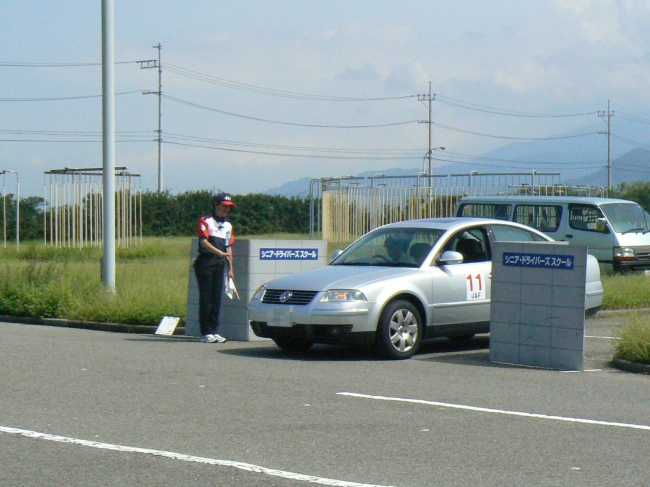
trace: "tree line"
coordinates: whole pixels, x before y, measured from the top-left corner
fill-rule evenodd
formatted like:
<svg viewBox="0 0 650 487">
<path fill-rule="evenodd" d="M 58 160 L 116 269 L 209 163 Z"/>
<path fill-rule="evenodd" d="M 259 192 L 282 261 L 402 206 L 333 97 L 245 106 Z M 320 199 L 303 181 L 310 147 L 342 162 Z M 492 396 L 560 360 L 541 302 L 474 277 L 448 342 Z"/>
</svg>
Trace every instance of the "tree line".
<svg viewBox="0 0 650 487">
<path fill-rule="evenodd" d="M 233 225 L 236 235 L 258 235 L 276 233 L 309 233 L 309 202 L 306 198 L 259 194 L 232 195 L 237 206 L 230 212 L 229 219 Z M 142 213 L 142 235 L 155 237 L 186 236 L 194 236 L 199 218 L 210 213 L 212 208 L 213 193 L 203 190 L 182 193 L 173 195 L 168 192 L 148 191 L 137 196 L 137 211 Z M 20 241 L 43 240 L 44 223 L 47 216 L 43 197 L 32 196 L 20 199 L 19 205 Z M 15 240 L 16 232 L 16 207 L 14 195 L 8 193 L 0 207 L 0 231 L 8 240 Z"/>
</svg>

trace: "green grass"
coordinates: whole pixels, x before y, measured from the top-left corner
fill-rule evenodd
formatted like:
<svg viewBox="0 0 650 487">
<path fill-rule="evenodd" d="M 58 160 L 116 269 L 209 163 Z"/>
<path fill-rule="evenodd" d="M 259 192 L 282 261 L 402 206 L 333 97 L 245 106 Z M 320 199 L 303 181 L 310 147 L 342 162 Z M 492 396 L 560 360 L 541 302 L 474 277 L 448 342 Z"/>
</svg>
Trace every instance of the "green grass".
<svg viewBox="0 0 650 487">
<path fill-rule="evenodd" d="M 636 313 L 628 318 L 627 322 L 623 325 L 618 334 L 619 339 L 615 346 L 615 353 L 616 357 L 632 361 L 650 365 L 650 323 L 648 322 L 647 315 L 643 315 Z"/>
<path fill-rule="evenodd" d="M 188 280 L 190 267 L 190 237 L 172 238 L 145 238 L 142 245 L 116 250 L 116 293 L 106 293 L 101 278 L 101 259 L 104 251 L 100 248 L 71 249 L 45 247 L 42 242 L 23 243 L 19 252 L 14 248 L 0 249 L 0 315 L 54 318 L 132 324 L 157 325 L 164 315 L 181 317 L 180 325 L 185 324 Z M 259 239 L 301 239 L 309 236 L 286 234 L 254 236 Z"/>
<path fill-rule="evenodd" d="M 617 274 L 613 275 L 607 274 L 600 275 L 604 290 L 603 309 L 627 309 L 650 308 L 650 277 L 642 273 L 636 273 L 634 274 Z"/>
</svg>

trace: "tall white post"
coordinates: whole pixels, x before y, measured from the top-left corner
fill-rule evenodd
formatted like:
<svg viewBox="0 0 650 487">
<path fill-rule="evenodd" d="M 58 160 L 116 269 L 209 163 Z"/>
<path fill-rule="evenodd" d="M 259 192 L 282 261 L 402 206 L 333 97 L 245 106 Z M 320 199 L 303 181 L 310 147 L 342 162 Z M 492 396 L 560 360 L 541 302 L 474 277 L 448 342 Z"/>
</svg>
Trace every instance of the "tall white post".
<svg viewBox="0 0 650 487">
<path fill-rule="evenodd" d="M 106 290 L 115 291 L 115 100 L 114 77 L 114 0 L 102 0 L 102 89 L 103 141 L 103 210 L 104 232 L 104 248 L 102 272 L 102 280 Z"/>
</svg>

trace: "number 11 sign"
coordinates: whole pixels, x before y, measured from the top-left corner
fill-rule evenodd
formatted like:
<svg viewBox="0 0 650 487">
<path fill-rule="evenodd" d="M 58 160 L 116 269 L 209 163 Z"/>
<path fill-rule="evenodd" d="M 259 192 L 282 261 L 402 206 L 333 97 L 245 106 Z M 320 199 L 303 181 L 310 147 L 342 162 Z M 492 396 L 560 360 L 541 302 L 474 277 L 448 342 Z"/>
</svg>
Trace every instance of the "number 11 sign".
<svg viewBox="0 0 650 487">
<path fill-rule="evenodd" d="M 485 286 L 485 275 L 482 273 L 477 273 L 475 274 L 469 274 L 466 276 L 467 296 L 467 301 L 486 299 Z"/>
</svg>

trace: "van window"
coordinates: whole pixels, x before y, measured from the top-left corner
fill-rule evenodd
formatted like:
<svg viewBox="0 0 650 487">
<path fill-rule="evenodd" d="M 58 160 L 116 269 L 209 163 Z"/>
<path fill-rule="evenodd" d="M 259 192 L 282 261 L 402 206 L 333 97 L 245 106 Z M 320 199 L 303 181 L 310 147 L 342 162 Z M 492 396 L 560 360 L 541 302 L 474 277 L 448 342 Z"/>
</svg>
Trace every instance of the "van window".
<svg viewBox="0 0 650 487">
<path fill-rule="evenodd" d="M 553 232 L 557 231 L 561 220 L 562 212 L 562 206 L 550 205 L 538 205 L 516 205 L 514 215 L 514 221 L 521 223 L 544 232 Z"/>
<path fill-rule="evenodd" d="M 493 218 L 510 221 L 512 208 L 510 204 L 490 203 L 462 203 L 458 209 L 457 216 L 464 217 L 489 218 Z"/>
<path fill-rule="evenodd" d="M 569 204 L 569 227 L 575 229 L 585 231 L 604 233 L 609 233 L 609 229 L 598 220 L 604 218 L 602 211 L 597 206 L 576 204 Z"/>
<path fill-rule="evenodd" d="M 491 227 L 492 233 L 496 241 L 503 242 L 539 241 L 546 241 L 544 238 L 529 231 L 512 226 L 502 225 L 492 225 Z"/>
<path fill-rule="evenodd" d="M 614 229 L 615 232 L 622 233 L 633 231 L 646 230 L 650 230 L 650 222 L 647 214 L 637 203 L 613 203 L 609 204 L 603 204 L 601 208 Z"/>
</svg>

